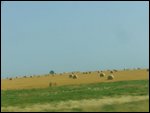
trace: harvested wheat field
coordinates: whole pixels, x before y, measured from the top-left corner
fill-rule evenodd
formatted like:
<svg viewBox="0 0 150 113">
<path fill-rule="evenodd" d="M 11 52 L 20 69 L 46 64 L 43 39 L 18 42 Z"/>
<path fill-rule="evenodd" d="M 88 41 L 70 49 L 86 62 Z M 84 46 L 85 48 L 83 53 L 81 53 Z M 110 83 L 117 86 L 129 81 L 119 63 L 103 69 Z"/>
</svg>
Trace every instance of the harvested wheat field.
<svg viewBox="0 0 150 113">
<path fill-rule="evenodd" d="M 52 76 L 53 75 L 40 75 L 40 77 L 35 76 L 31 78 L 30 77 L 24 78 L 13 78 L 12 80 L 6 79 L 2 79 L 1 82 L 1 90 L 16 89 L 23 89 L 40 88 L 44 88 L 48 87 L 68 85 L 81 84 L 95 83 L 104 82 L 113 82 L 120 81 L 137 80 L 148 80 L 149 78 L 149 71 L 148 71 L 145 69 L 141 69 L 137 70 L 123 70 L 113 71 L 113 73 L 110 73 L 110 71 L 102 71 L 107 75 L 104 77 L 100 77 L 98 71 L 94 71 L 90 73 L 84 74 L 86 73 L 80 72 L 74 73 L 79 77 L 75 79 L 69 77 L 69 75 L 72 73 L 66 73 L 59 75 L 61 74 L 56 74 Z M 114 75 L 114 79 L 112 80 L 108 80 L 107 78 L 109 74 L 113 74 Z"/>
<path fill-rule="evenodd" d="M 111 2 L 96 2 L 98 1 L 86 2 L 67 1 L 61 2 L 47 2 L 43 1 L 39 2 L 34 1 L 21 3 L 16 1 L 12 2 L 7 1 L 3 1 L 1 5 L 2 13 L 1 15 L 2 19 L 2 42 L 1 95 L 1 112 L 148 112 L 149 110 L 149 31 L 148 27 L 149 23 L 149 1 L 137 2 L 129 1 L 123 2 L 119 1 Z"/>
<path fill-rule="evenodd" d="M 81 111 L 86 112 L 93 111 L 98 112 L 96 111 L 104 112 L 108 111 L 117 112 L 125 111 L 129 112 L 133 112 L 138 111 L 138 112 L 149 111 L 149 97 L 148 86 L 149 80 L 128 80 L 130 81 L 126 81 L 106 82 L 96 83 L 77 85 L 68 85 L 56 87 L 52 87 L 33 89 L 11 90 L 2 90 L 1 95 L 1 110 L 4 112 L 35 112 L 37 111 L 42 112 L 73 111 Z"/>
</svg>

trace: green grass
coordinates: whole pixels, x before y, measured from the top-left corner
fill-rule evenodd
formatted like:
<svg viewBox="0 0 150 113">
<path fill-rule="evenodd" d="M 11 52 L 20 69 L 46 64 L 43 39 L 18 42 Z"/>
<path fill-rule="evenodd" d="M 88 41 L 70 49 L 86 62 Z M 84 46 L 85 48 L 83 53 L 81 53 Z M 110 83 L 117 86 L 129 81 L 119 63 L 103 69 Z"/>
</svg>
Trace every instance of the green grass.
<svg viewBox="0 0 150 113">
<path fill-rule="evenodd" d="M 140 95 L 148 95 L 149 91 L 148 92 L 149 80 L 137 80 L 135 81 L 126 81 L 116 82 L 104 83 L 100 83 L 81 85 L 62 86 L 56 87 L 52 87 L 41 89 L 31 89 L 15 90 L 11 90 L 1 91 L 1 107 L 13 106 L 17 106 L 24 107 L 27 105 L 31 105 L 39 103 L 41 104 L 44 103 L 56 103 L 60 101 L 74 100 L 89 99 L 94 99 L 106 97 L 116 97 L 124 95 L 131 95 L 135 96 Z"/>
<path fill-rule="evenodd" d="M 99 110 L 99 111 L 112 112 L 112 111 L 115 112 L 148 112 L 149 110 L 149 100 L 143 100 L 141 101 L 135 102 L 131 102 L 120 104 L 105 105 L 105 106 L 100 109 Z"/>
<path fill-rule="evenodd" d="M 149 99 L 135 102 L 130 102 L 119 104 L 104 105 L 103 107 L 96 107 L 88 109 L 87 107 L 87 109 L 77 108 L 72 109 L 69 111 L 78 112 L 149 112 L 149 100 L 147 100 Z M 57 111 L 56 109 L 55 111 Z"/>
</svg>

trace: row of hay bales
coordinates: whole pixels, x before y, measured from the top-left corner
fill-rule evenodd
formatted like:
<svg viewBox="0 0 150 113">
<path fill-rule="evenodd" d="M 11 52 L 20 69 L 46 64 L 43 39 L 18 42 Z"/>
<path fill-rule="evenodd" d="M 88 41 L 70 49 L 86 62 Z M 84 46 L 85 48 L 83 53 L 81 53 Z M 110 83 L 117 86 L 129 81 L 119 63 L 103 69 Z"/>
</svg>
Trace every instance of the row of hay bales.
<svg viewBox="0 0 150 113">
<path fill-rule="evenodd" d="M 69 78 L 77 79 L 79 77 L 76 75 L 76 73 L 80 73 L 80 72 L 73 72 L 69 75 Z M 33 77 L 36 77 L 39 78 L 39 77 L 42 77 L 40 75 L 23 76 L 23 78 L 33 78 Z M 110 73 L 113 74 L 114 72 L 118 72 L 119 71 L 114 69 L 114 70 L 106 70 L 109 71 Z M 103 71 L 97 71 L 97 73 L 100 73 L 100 77 L 103 77 L 103 75 L 101 75 L 103 73 Z M 90 70 L 89 72 L 82 72 L 82 74 L 91 74 L 92 73 Z M 14 78 L 11 77 L 10 78 L 7 77 L 6 79 L 8 79 L 8 80 L 13 80 Z M 64 73 L 60 73 L 59 75 L 68 74 L 65 72 Z M 148 69 L 146 69 L 147 72 L 149 72 L 149 68 Z M 16 79 L 21 77 L 18 77 L 17 76 L 15 77 Z M 137 68 L 137 70 L 140 70 L 140 68 Z M 49 76 L 49 74 L 47 74 L 45 76 Z M 114 79 L 114 77 L 112 77 L 112 79 Z M 53 75 L 54 76 L 55 74 Z M 126 69 L 126 70 L 128 70 Z M 113 75 L 112 75 L 113 76 Z M 111 77 L 110 78 L 111 78 Z"/>
<path fill-rule="evenodd" d="M 71 74 L 70 73 L 69 78 L 77 79 L 79 77 L 75 74 Z M 111 74 L 107 76 L 107 79 L 110 80 L 114 79 L 114 75 L 112 74 Z M 101 77 L 105 77 L 106 76 L 104 72 L 103 74 L 102 72 L 98 75 Z"/>
<path fill-rule="evenodd" d="M 106 70 L 109 71 L 111 73 L 117 72 L 119 71 L 115 69 L 113 70 Z M 93 72 L 90 71 L 88 72 L 82 72 L 82 74 L 91 74 Z M 95 71 L 98 73 L 102 73 L 104 71 Z"/>
<path fill-rule="evenodd" d="M 125 68 L 122 70 L 126 71 L 137 70 L 141 70 L 143 68 L 138 68 L 140 67 L 136 68 Z"/>
<path fill-rule="evenodd" d="M 70 73 L 73 75 L 69 75 L 70 77 L 68 78 L 72 78 L 77 79 L 79 77 L 76 75 L 74 75 L 81 72 L 77 71 L 75 72 Z M 36 78 L 42 77 L 40 75 L 36 75 L 26 76 L 26 75 L 21 78 L 29 78 L 38 77 Z M 88 72 L 83 72 L 83 74 L 91 74 L 93 72 L 90 71 Z M 65 73 L 60 73 L 59 75 L 67 74 L 67 72 L 63 72 Z M 46 74 L 43 76 L 50 76 L 50 74 Z M 13 78 L 12 78 L 8 78 L 6 79 L 13 80 Z M 96 72 L 101 73 L 103 71 L 98 71 Z M 15 78 L 18 79 L 16 78 L 20 78 L 16 76 Z M 53 76 L 57 74 L 53 74 L 52 76 Z M 112 71 L 111 73 L 113 73 Z"/>
<path fill-rule="evenodd" d="M 107 76 L 108 81 L 109 80 L 113 80 L 114 79 L 114 75 L 112 74 L 111 74 Z M 105 73 L 100 73 L 99 76 L 101 77 L 105 77 L 106 76 Z"/>
<path fill-rule="evenodd" d="M 77 79 L 79 77 L 75 74 L 71 74 L 70 73 L 69 78 Z"/>
<path fill-rule="evenodd" d="M 38 78 L 42 77 L 42 75 L 29 75 L 31 76 L 27 75 L 29 76 L 25 75 L 21 77 L 16 76 L 15 78 L 12 77 L 8 78 L 8 77 L 5 79 L 11 80 L 15 79 L 16 77 L 16 79 L 21 78 L 31 78 L 35 77 Z M 46 74 L 44 75 L 43 76 L 49 76 L 51 75 L 49 74 Z M 54 74 L 52 75 L 51 73 L 52 76 L 56 75 Z"/>
<path fill-rule="evenodd" d="M 8 78 L 8 76 L 6 79 L 10 80 L 22 78 L 30 78 L 37 77 L 37 78 L 41 76 L 37 75 L 39 76 L 33 75 L 29 75 L 31 76 L 25 76 L 19 77 L 17 76 L 13 78 L 13 77 Z"/>
<path fill-rule="evenodd" d="M 88 72 L 82 72 L 82 74 L 88 74 Z"/>
<path fill-rule="evenodd" d="M 93 72 L 90 71 L 88 72 L 82 72 L 82 74 L 91 74 Z"/>
</svg>

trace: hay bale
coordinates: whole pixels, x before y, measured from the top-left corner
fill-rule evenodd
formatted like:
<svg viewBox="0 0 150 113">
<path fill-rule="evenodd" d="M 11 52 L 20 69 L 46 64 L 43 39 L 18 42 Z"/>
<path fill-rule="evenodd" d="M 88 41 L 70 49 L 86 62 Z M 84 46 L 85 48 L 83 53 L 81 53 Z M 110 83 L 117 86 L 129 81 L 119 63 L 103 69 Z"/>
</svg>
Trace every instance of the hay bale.
<svg viewBox="0 0 150 113">
<path fill-rule="evenodd" d="M 145 70 L 149 72 L 149 69 Z"/>
<path fill-rule="evenodd" d="M 73 74 L 71 74 L 70 73 L 69 78 L 73 78 Z"/>
<path fill-rule="evenodd" d="M 9 80 L 12 80 L 12 78 L 9 78 Z"/>
<path fill-rule="evenodd" d="M 110 73 L 113 73 L 113 71 L 110 71 Z"/>
<path fill-rule="evenodd" d="M 108 76 L 107 79 L 109 80 L 113 80 L 114 78 L 114 76 L 112 74 Z"/>
<path fill-rule="evenodd" d="M 105 74 L 104 73 L 100 73 L 100 77 L 105 77 Z"/>
<path fill-rule="evenodd" d="M 74 76 L 71 78 L 76 79 L 79 77 L 77 75 L 72 75 Z"/>
</svg>

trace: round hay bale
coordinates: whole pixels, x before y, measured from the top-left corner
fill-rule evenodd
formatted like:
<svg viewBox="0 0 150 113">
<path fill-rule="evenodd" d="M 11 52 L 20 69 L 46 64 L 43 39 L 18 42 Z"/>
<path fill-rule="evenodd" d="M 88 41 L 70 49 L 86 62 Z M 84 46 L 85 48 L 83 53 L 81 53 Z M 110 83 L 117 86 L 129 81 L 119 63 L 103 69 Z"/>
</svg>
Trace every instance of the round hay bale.
<svg viewBox="0 0 150 113">
<path fill-rule="evenodd" d="M 114 76 L 112 74 L 108 76 L 107 79 L 109 80 L 113 80 L 114 78 Z"/>
<path fill-rule="evenodd" d="M 149 72 L 149 69 L 145 70 Z"/>
<path fill-rule="evenodd" d="M 113 71 L 110 71 L 110 73 L 113 73 Z"/>
<path fill-rule="evenodd" d="M 79 77 L 77 75 L 72 75 L 74 76 L 71 78 L 76 79 Z"/>
<path fill-rule="evenodd" d="M 71 74 L 70 73 L 69 78 L 73 78 L 73 75 Z"/>
<path fill-rule="evenodd" d="M 105 77 L 105 74 L 104 73 L 100 73 L 100 77 Z"/>
<path fill-rule="evenodd" d="M 12 80 L 12 78 L 9 78 L 9 80 Z"/>
</svg>

